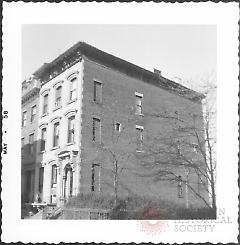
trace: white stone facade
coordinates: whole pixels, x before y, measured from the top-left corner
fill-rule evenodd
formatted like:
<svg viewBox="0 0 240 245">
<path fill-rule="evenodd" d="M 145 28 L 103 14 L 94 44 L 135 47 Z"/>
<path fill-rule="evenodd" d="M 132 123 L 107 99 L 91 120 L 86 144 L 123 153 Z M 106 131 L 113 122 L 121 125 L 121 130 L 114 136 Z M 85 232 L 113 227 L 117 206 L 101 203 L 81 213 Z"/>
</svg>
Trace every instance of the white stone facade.
<svg viewBox="0 0 240 245">
<path fill-rule="evenodd" d="M 81 131 L 82 97 L 83 69 L 83 60 L 78 62 L 74 65 L 43 85 L 40 91 L 39 113 L 38 124 L 38 132 L 37 136 L 38 142 L 37 157 L 37 161 L 35 173 L 35 191 L 43 202 L 52 203 L 59 205 L 70 196 L 76 195 L 79 191 L 80 186 L 80 157 Z M 69 118 L 74 118 L 73 129 L 69 130 Z M 44 113 L 44 96 L 48 94 L 47 107 Z M 60 99 L 57 100 L 56 90 L 61 86 L 61 90 Z M 41 179 L 40 168 L 43 172 L 43 178 Z M 54 127 L 57 135 L 54 139 Z M 72 81 L 74 81 L 76 86 L 72 85 Z"/>
</svg>

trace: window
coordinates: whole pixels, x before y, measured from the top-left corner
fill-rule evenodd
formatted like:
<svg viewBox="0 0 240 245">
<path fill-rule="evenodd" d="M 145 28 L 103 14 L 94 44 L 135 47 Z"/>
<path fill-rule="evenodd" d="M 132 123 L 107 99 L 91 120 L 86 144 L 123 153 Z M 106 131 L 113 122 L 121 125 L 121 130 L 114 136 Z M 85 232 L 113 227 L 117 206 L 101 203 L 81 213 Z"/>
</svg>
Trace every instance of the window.
<svg viewBox="0 0 240 245">
<path fill-rule="evenodd" d="M 100 184 L 100 164 L 92 164 L 92 178 L 91 191 L 94 192 L 100 192 L 100 187 L 101 189 Z"/>
<path fill-rule="evenodd" d="M 136 105 L 135 103 L 136 109 L 136 114 L 138 114 L 142 115 L 143 113 L 142 107 L 143 95 L 136 92 L 135 91 L 135 95 L 136 103 L 135 101 Z"/>
<path fill-rule="evenodd" d="M 141 126 L 136 125 L 137 141 L 137 151 L 142 151 L 143 147 L 143 132 L 144 128 Z"/>
<path fill-rule="evenodd" d="M 180 176 L 178 176 L 178 196 L 179 198 L 183 198 L 183 184 L 182 177 Z"/>
<path fill-rule="evenodd" d="M 25 142 L 23 141 L 26 139 L 22 138 L 21 139 L 21 153 L 23 158 L 24 152 L 24 146 Z"/>
<path fill-rule="evenodd" d="M 33 122 L 36 117 L 36 113 L 37 109 L 36 105 L 32 107 L 31 110 L 31 122 Z"/>
<path fill-rule="evenodd" d="M 41 145 L 40 150 L 43 151 L 45 150 L 46 146 L 46 128 L 42 128 L 41 133 Z"/>
<path fill-rule="evenodd" d="M 75 131 L 74 133 L 75 121 L 75 116 L 72 116 L 68 118 L 68 138 L 67 142 L 69 143 L 74 142 L 74 135 Z"/>
<path fill-rule="evenodd" d="M 43 114 L 46 114 L 48 111 L 48 94 L 45 94 L 43 98 Z"/>
<path fill-rule="evenodd" d="M 93 141 L 98 142 L 98 143 L 101 142 L 101 124 L 100 119 L 96 118 L 93 118 Z"/>
<path fill-rule="evenodd" d="M 34 148 L 34 134 L 30 134 L 29 137 L 29 154 L 33 154 Z"/>
<path fill-rule="evenodd" d="M 25 111 L 24 113 L 23 111 L 22 118 L 22 127 L 26 126 L 27 116 L 27 111 Z"/>
<path fill-rule="evenodd" d="M 42 193 L 43 189 L 43 181 L 44 171 L 44 167 L 40 167 L 39 170 L 39 192 Z"/>
<path fill-rule="evenodd" d="M 62 86 L 58 86 L 56 89 L 55 94 L 55 108 L 57 108 L 61 106 L 61 100 Z"/>
<path fill-rule="evenodd" d="M 101 103 L 102 101 L 102 83 L 98 82 L 99 81 L 94 81 L 94 91 L 93 98 L 94 102 L 96 102 Z"/>
<path fill-rule="evenodd" d="M 117 122 L 116 124 L 115 122 L 114 128 L 116 132 L 120 132 L 121 130 L 121 124 Z"/>
<path fill-rule="evenodd" d="M 59 124 L 60 126 L 59 122 L 57 122 L 54 124 L 53 139 L 53 147 L 57 147 L 59 144 Z"/>
<path fill-rule="evenodd" d="M 76 93 L 77 78 L 75 76 L 72 80 L 71 78 L 70 85 L 70 95 L 69 100 L 72 101 L 76 99 L 77 98 Z"/>
<path fill-rule="evenodd" d="M 55 164 L 53 165 L 52 166 L 52 187 L 57 184 L 57 165 Z"/>
</svg>

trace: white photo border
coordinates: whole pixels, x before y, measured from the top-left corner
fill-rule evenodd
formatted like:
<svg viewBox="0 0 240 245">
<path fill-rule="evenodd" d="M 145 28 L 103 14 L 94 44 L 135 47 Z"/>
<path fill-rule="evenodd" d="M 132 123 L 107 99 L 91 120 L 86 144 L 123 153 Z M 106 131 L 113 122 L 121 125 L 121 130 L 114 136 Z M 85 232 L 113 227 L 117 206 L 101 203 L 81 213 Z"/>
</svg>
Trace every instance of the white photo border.
<svg viewBox="0 0 240 245">
<path fill-rule="evenodd" d="M 238 116 L 238 76 L 239 72 L 238 63 L 238 31 L 239 11 L 237 3 L 152 3 L 68 3 L 64 2 L 58 3 L 33 3 L 15 2 L 9 3 L 3 2 L 3 81 L 2 85 L 3 95 L 2 101 L 3 111 L 8 111 L 8 118 L 3 118 L 3 133 L 2 140 L 7 146 L 7 154 L 2 154 L 2 192 L 1 196 L 3 205 L 2 210 L 2 242 L 30 242 L 34 243 L 41 242 L 55 243 L 64 242 L 102 242 L 107 243 L 114 242 L 125 243 L 129 242 L 178 243 L 190 242 L 195 243 L 201 242 L 222 243 L 237 242 L 238 230 Z M 139 228 L 139 221 L 113 221 L 59 220 L 55 221 L 41 220 L 21 220 L 20 208 L 21 190 L 21 153 L 20 148 L 21 130 L 20 126 L 21 116 L 21 28 L 22 24 L 192 24 L 210 24 L 217 25 L 217 115 L 217 158 L 218 162 L 217 199 L 217 206 L 225 210 L 225 216 L 229 217 L 231 223 L 216 224 L 213 231 L 203 232 L 196 231 L 174 232 L 174 221 L 168 221 L 169 227 L 166 232 L 154 235 L 150 235 Z"/>
</svg>

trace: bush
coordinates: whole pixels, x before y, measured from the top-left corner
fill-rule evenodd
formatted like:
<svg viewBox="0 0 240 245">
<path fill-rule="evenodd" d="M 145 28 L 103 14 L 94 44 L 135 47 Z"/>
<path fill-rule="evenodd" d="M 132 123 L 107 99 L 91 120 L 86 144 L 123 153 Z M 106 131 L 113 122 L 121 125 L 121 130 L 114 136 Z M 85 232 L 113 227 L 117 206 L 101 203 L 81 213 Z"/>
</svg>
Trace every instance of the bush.
<svg viewBox="0 0 240 245">
<path fill-rule="evenodd" d="M 114 197 L 110 195 L 98 195 L 90 193 L 91 194 L 81 194 L 69 200 L 65 207 L 76 208 L 84 208 L 101 209 L 110 210 L 109 217 L 110 219 L 121 220 L 131 219 L 146 220 L 155 219 L 155 220 L 178 219 L 216 219 L 216 210 L 209 208 L 186 208 L 169 201 L 164 201 L 160 199 L 154 199 L 148 196 L 142 197 L 136 195 L 123 198 L 119 199 L 115 205 Z"/>
<path fill-rule="evenodd" d="M 189 209 L 183 208 L 179 208 L 177 211 L 177 215 L 178 219 L 216 219 L 216 210 L 212 208 L 193 208 Z"/>
<path fill-rule="evenodd" d="M 75 197 L 73 197 L 66 203 L 65 207 L 83 208 L 87 208 L 106 209 L 110 209 L 112 208 L 114 204 L 114 200 L 112 196 L 108 195 L 99 195 L 90 193 L 88 194 L 81 194 Z"/>
</svg>

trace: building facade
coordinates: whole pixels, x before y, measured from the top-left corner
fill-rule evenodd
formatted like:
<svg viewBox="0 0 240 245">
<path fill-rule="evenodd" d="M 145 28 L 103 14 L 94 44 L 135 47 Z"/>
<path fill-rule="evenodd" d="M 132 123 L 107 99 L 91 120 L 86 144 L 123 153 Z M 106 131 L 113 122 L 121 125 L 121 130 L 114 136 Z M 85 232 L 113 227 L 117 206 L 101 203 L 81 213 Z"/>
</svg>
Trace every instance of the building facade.
<svg viewBox="0 0 240 245">
<path fill-rule="evenodd" d="M 45 64 L 33 74 L 41 81 L 41 87 L 39 93 L 39 110 L 36 131 L 37 138 L 35 171 L 34 194 L 40 196 L 40 201 L 60 205 L 71 197 L 81 193 L 87 193 L 106 194 L 124 196 L 135 195 L 158 197 L 182 204 L 189 203 L 195 206 L 203 205 L 199 199 L 190 191 L 181 187 L 181 180 L 177 186 L 175 182 L 157 182 L 148 177 L 147 168 L 139 159 L 148 151 L 147 147 L 155 135 L 167 130 L 170 124 L 165 120 L 160 121 L 153 116 L 155 112 L 178 111 L 190 111 L 202 115 L 201 95 L 161 76 L 160 71 L 151 72 L 128 62 L 97 49 L 83 42 L 79 42 L 49 64 Z M 186 180 L 186 173 L 176 167 L 176 173 L 181 179 Z M 202 121 L 198 121 L 199 125 L 203 127 Z M 192 175 L 193 180 L 198 177 Z"/>
<path fill-rule="evenodd" d="M 21 139 L 21 184 L 21 195 L 22 203 L 33 202 L 34 198 L 34 188 L 35 174 L 36 158 L 37 150 L 36 152 L 37 138 L 38 116 L 39 99 L 40 83 L 41 82 L 33 78 L 28 79 L 30 80 L 25 80 L 22 84 L 22 106 Z"/>
</svg>

